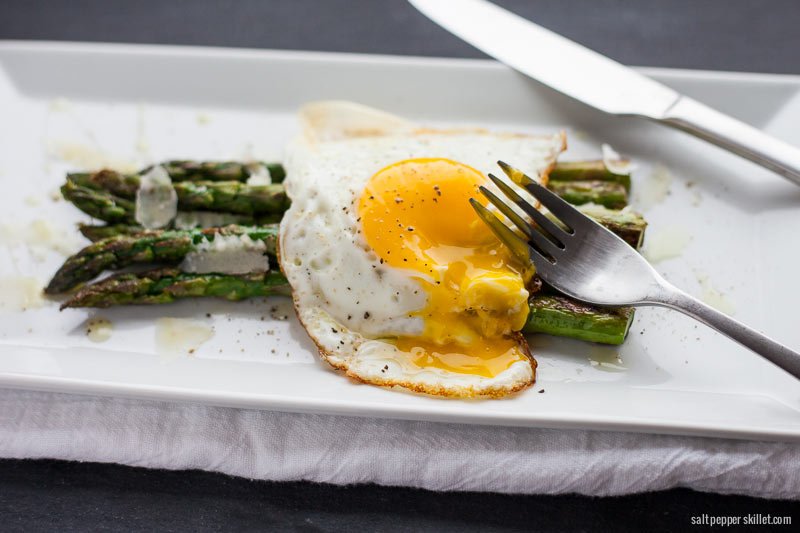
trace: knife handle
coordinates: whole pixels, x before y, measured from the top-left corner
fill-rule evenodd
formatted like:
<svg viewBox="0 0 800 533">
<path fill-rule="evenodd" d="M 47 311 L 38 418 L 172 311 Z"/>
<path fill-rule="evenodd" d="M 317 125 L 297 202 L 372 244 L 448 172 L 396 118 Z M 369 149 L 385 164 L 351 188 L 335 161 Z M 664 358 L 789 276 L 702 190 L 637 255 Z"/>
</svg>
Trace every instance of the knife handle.
<svg viewBox="0 0 800 533">
<path fill-rule="evenodd" d="M 800 185 L 800 149 L 764 133 L 757 129 L 688 97 L 682 95 L 670 108 L 659 121 L 668 125 L 687 132 L 743 157 L 771 170 L 795 183 Z"/>
</svg>

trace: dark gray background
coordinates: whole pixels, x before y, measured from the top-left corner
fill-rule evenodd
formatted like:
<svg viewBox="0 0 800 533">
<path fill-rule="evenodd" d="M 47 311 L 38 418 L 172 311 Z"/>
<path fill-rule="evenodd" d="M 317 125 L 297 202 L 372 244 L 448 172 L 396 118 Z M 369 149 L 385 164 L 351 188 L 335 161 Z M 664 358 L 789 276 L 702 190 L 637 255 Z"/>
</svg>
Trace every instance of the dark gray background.
<svg viewBox="0 0 800 533">
<path fill-rule="evenodd" d="M 800 523 L 797 504 L 678 490 L 619 498 L 509 496 L 489 494 L 435 494 L 424 491 L 370 486 L 346 488 L 311 484 L 254 482 L 201 472 L 164 472 L 109 465 L 0 460 L 0 522 L 3 530 L 240 530 L 271 529 L 286 530 L 487 531 L 515 529 L 653 531 L 687 530 L 691 515 L 791 514 Z M 0 0 L 0 39 L 38 39 L 207 45 L 463 57 L 484 56 L 430 22 L 402 0 L 283 0 L 109 1 L 95 0 L 49 1 Z M 800 1 L 790 0 L 500 0 L 500 4 L 622 62 L 637 65 L 800 74 Z"/>
<path fill-rule="evenodd" d="M 403 0 L 109 0 L 63 0 L 1 0 L 0 37 L 7 39 L 44 39 L 206 45 L 462 57 L 482 57 L 481 53 L 436 26 Z M 498 0 L 500 4 L 551 29 L 625 63 L 638 65 L 800 74 L 800 2 L 792 0 Z"/>
</svg>

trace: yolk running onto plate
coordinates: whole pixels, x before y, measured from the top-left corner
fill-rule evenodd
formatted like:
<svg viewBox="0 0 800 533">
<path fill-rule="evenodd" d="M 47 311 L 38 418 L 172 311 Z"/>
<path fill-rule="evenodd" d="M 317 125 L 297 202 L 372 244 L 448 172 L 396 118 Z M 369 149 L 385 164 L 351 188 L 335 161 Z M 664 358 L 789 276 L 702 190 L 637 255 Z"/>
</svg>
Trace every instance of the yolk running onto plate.
<svg viewBox="0 0 800 533">
<path fill-rule="evenodd" d="M 475 213 L 468 200 L 473 198 L 486 202 L 477 188 L 487 182 L 483 175 L 469 166 L 445 159 L 414 159 L 400 162 L 383 169 L 372 177 L 359 201 L 359 213 L 367 242 L 384 263 L 397 268 L 410 269 L 428 294 L 426 307 L 413 314 L 424 319 L 425 329 L 419 337 L 398 337 L 397 347 L 419 366 L 439 368 L 461 373 L 492 377 L 527 357 L 508 334 L 522 329 L 528 314 L 526 283 L 530 275 Z"/>
</svg>

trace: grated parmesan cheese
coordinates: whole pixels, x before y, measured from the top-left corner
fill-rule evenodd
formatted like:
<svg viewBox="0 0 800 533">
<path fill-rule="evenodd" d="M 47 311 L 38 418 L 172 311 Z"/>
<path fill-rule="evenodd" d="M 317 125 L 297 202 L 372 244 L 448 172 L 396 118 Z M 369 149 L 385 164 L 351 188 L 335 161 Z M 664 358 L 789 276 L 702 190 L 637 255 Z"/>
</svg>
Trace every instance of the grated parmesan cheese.
<svg viewBox="0 0 800 533">
<path fill-rule="evenodd" d="M 253 272 L 265 272 L 269 270 L 269 265 L 265 243 L 260 240 L 254 241 L 247 235 L 236 236 L 232 235 L 216 235 L 214 239 L 210 241 L 206 240 L 196 245 L 193 251 L 188 253 L 178 268 L 183 272 L 200 273 L 241 274 Z"/>
<path fill-rule="evenodd" d="M 167 226 L 172 219 L 177 216 L 177 196 L 167 171 L 161 166 L 156 166 L 142 176 L 139 188 L 136 193 L 135 210 L 135 220 L 147 229 L 161 228 Z"/>
</svg>

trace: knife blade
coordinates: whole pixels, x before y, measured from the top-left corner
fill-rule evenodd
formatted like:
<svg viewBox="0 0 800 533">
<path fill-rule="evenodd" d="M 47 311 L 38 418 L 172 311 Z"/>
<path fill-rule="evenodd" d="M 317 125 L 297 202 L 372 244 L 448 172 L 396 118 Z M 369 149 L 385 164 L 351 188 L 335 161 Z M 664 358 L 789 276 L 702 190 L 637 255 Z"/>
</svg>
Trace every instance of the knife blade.
<svg viewBox="0 0 800 533">
<path fill-rule="evenodd" d="M 700 103 L 617 62 L 485 0 L 409 0 L 412 5 L 440 26 L 494 58 L 558 91 L 604 112 L 616 115 L 644 117 L 685 131 L 757 163 L 800 185 L 800 150 L 740 121 Z"/>
</svg>

